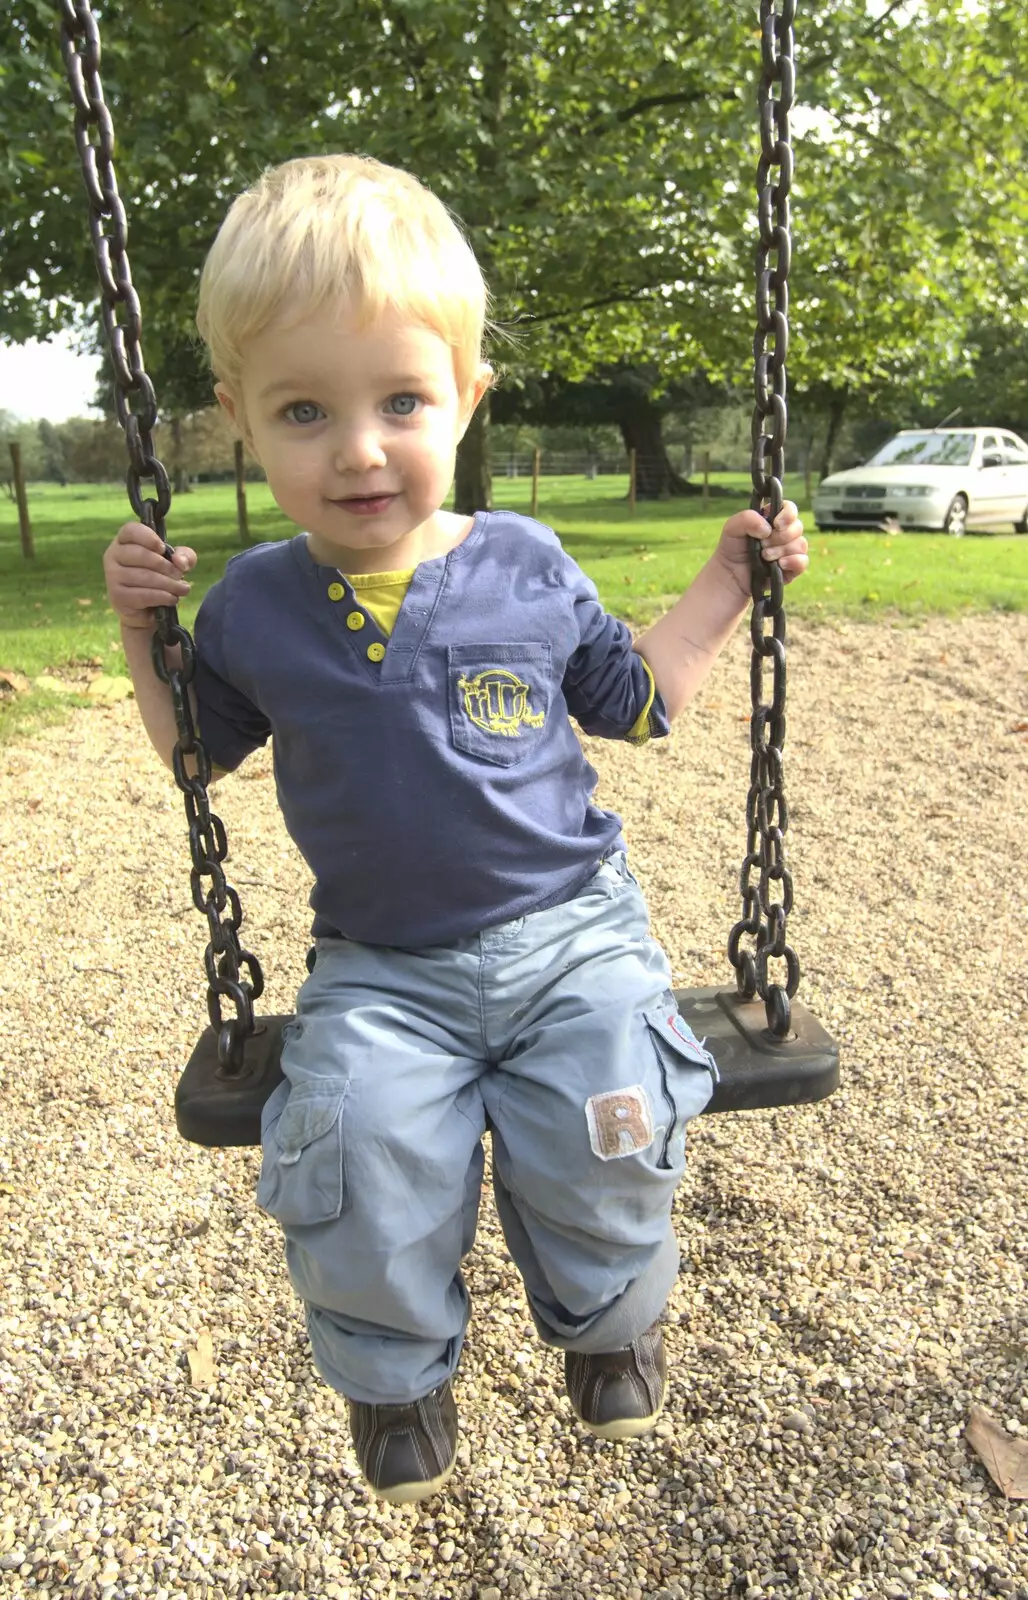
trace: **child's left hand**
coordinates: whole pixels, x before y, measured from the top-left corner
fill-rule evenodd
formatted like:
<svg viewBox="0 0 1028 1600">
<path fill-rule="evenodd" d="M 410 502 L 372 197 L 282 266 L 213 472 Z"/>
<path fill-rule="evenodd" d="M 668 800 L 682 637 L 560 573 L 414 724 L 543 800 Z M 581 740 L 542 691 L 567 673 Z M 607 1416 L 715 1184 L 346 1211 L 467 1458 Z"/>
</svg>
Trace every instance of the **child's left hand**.
<svg viewBox="0 0 1028 1600">
<path fill-rule="evenodd" d="M 808 545 L 795 503 L 786 500 L 772 526 L 759 513 L 749 510 L 738 513 L 727 520 L 723 528 L 717 552 L 728 565 L 748 598 L 750 592 L 750 564 L 748 540 L 755 537 L 761 541 L 763 558 L 769 562 L 777 561 L 786 585 L 802 574 L 809 565 Z"/>
</svg>

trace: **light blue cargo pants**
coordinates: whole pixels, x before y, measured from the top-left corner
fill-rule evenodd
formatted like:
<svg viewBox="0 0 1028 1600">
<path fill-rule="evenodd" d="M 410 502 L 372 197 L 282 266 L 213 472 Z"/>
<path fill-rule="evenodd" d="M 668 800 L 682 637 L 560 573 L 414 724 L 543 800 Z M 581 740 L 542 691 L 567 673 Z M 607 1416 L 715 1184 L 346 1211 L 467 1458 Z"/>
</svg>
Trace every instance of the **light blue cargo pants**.
<svg viewBox="0 0 1028 1600">
<path fill-rule="evenodd" d="M 304 1302 L 315 1364 L 327 1383 L 354 1401 L 401 1404 L 426 1394 L 455 1372 L 470 1314 L 459 1262 L 474 1240 L 483 1167 L 483 1133 L 491 1131 L 495 1196 L 506 1242 L 523 1278 L 536 1327 L 546 1344 L 581 1351 L 618 1350 L 656 1321 L 676 1277 L 679 1257 L 669 1214 L 685 1160 L 685 1125 L 709 1100 L 717 1067 L 676 1011 L 666 955 L 649 935 L 647 907 L 622 855 L 616 855 L 569 901 L 448 945 L 412 950 L 372 947 L 337 938 L 318 941 L 316 966 L 301 990 L 282 1058 L 286 1079 L 265 1106 L 258 1202 L 283 1228 L 290 1280 Z"/>
</svg>

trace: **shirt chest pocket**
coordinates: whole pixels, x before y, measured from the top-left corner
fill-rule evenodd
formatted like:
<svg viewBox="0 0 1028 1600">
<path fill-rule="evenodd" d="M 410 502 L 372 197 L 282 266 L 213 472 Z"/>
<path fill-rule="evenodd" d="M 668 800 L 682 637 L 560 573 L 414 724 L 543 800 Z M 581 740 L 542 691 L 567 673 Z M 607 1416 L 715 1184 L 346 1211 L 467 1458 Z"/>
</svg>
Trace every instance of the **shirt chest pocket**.
<svg viewBox="0 0 1028 1600">
<path fill-rule="evenodd" d="M 548 643 L 522 643 L 450 647 L 447 652 L 447 687 L 452 741 L 457 750 L 495 765 L 512 766 L 527 758 L 540 745 L 551 703 L 551 651 Z"/>
</svg>

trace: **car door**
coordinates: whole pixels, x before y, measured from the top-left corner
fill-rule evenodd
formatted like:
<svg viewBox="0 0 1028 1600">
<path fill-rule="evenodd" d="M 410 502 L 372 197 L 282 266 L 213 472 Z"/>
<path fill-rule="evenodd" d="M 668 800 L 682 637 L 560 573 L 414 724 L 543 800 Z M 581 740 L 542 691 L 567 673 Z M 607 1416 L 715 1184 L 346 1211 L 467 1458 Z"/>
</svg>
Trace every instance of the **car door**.
<svg viewBox="0 0 1028 1600">
<path fill-rule="evenodd" d="M 1028 521 L 1028 446 L 1015 435 L 1005 433 L 1000 437 L 1004 452 L 1009 520 L 1016 525 Z"/>
<path fill-rule="evenodd" d="M 1006 485 L 1004 460 L 998 433 L 988 433 L 981 437 L 981 452 L 980 465 L 976 476 L 968 518 L 969 525 L 980 527 L 994 527 L 1010 519 L 1006 515 Z"/>
</svg>

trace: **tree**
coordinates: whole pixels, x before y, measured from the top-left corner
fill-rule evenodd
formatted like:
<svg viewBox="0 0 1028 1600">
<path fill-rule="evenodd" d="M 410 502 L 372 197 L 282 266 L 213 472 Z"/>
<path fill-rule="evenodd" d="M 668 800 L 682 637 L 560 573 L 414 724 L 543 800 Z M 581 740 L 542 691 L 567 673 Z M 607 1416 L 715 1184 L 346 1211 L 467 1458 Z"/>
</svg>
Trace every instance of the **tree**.
<svg viewBox="0 0 1028 1600">
<path fill-rule="evenodd" d="M 717 279 L 704 239 L 723 208 L 721 156 L 734 171 L 747 119 L 735 77 L 750 30 L 745 14 L 687 4 L 680 20 L 624 0 L 576 0 L 558 13 L 542 0 L 490 0 L 315 3 L 302 8 L 304 28 L 288 28 L 301 12 L 268 3 L 239 6 L 227 17 L 205 0 L 198 7 L 171 0 L 154 15 L 128 9 L 108 31 L 106 79 L 118 118 L 122 184 L 130 205 L 133 269 L 148 306 L 147 360 L 162 379 L 165 365 L 149 353 L 155 341 L 169 354 L 186 335 L 200 263 L 230 193 L 268 161 L 296 152 L 299 126 L 309 147 L 355 147 L 414 169 L 462 215 L 495 293 L 500 319 L 523 330 L 508 366 L 549 365 L 581 375 L 598 361 L 647 354 L 655 330 L 667 331 L 666 290 L 684 306 Z M 33 127 L 9 188 L 0 309 L 8 328 L 53 326 L 92 286 L 69 195 L 79 191 L 68 134 L 51 108 L 60 88 L 50 20 L 32 0 L 19 0 L 10 28 L 15 61 L 7 121 Z M 477 499 L 488 497 L 481 459 L 471 473 Z M 34 111 L 40 95 L 48 101 L 41 132 Z M 695 288 L 686 288 L 684 260 L 692 262 Z M 469 443 L 485 437 L 486 412 Z"/>
<path fill-rule="evenodd" d="M 940 416 L 955 413 L 962 421 L 1008 428 L 1028 439 L 1028 318 L 1007 317 L 1001 320 L 977 319 L 967 328 L 964 345 L 967 367 L 941 385 L 933 395 L 930 414 L 915 410 L 911 419 L 915 424 L 937 421 Z"/>
<path fill-rule="evenodd" d="M 189 338 L 198 269 L 229 198 L 265 164 L 307 148 L 357 148 L 416 171 L 463 217 L 495 293 L 497 318 L 519 338 L 496 347 L 509 373 L 580 380 L 603 366 L 654 366 L 666 383 L 700 370 L 717 379 L 737 380 L 751 335 L 754 7 L 618 0 L 366 0 L 242 0 L 228 8 L 207 0 L 168 0 L 158 8 L 123 7 L 105 25 L 105 77 L 120 134 L 119 169 L 131 216 L 133 269 L 147 308 L 147 360 L 161 380 Z M 1024 268 L 1023 166 L 1027 109 L 1009 90 L 1009 62 L 1026 64 L 1028 21 L 1018 0 L 967 9 L 944 0 L 873 7 L 865 0 L 829 0 L 801 15 L 798 47 L 807 125 L 796 190 L 801 245 L 795 262 L 793 377 L 839 405 L 964 359 L 959 329 L 989 299 L 1012 307 Z M 64 323 L 93 290 L 51 8 L 47 0 L 12 0 L 0 60 L 0 135 L 11 155 L 0 181 L 0 332 L 20 337 Z M 462 452 L 460 494 L 487 504 L 485 410 Z"/>
<path fill-rule="evenodd" d="M 41 419 L 38 424 L 38 437 L 43 457 L 42 476 L 63 486 L 67 483 L 64 442 L 56 426 L 47 419 Z"/>
<path fill-rule="evenodd" d="M 822 112 L 803 140 L 798 188 L 802 235 L 793 274 L 792 382 L 802 391 L 804 407 L 825 415 L 821 469 L 828 471 L 846 413 L 905 409 L 908 415 L 938 412 L 938 398 L 973 367 L 974 346 L 967 333 L 986 315 L 1021 324 L 1028 281 L 1023 173 L 1028 147 L 1028 115 L 1008 94 L 1010 63 L 1028 66 L 1028 13 L 1014 3 L 967 8 L 939 0 L 926 0 L 911 13 L 899 7 L 899 20 L 886 30 L 868 27 L 843 58 L 836 52 L 831 18 L 822 26 L 804 90 Z"/>
<path fill-rule="evenodd" d="M 68 477 L 71 481 L 88 482 L 112 482 L 124 480 L 126 467 L 125 444 L 120 428 L 112 420 L 76 417 L 57 425 Z"/>
<path fill-rule="evenodd" d="M 13 462 L 10 447 L 13 442 L 21 446 L 22 470 L 26 481 L 35 480 L 42 476 L 41 465 L 41 450 L 34 425 L 19 418 L 0 408 L 0 485 L 11 502 L 16 499 L 14 480 Z"/>
<path fill-rule="evenodd" d="M 662 421 L 669 413 L 695 409 L 724 399 L 724 391 L 701 378 L 664 384 L 656 368 L 623 364 L 600 369 L 584 382 L 572 383 L 556 377 L 529 379 L 506 386 L 495 396 L 494 413 L 499 422 L 528 421 L 550 425 L 612 424 L 618 428 L 626 451 L 636 452 L 636 493 L 639 499 L 659 500 L 699 492 L 672 467 L 662 436 Z"/>
</svg>

